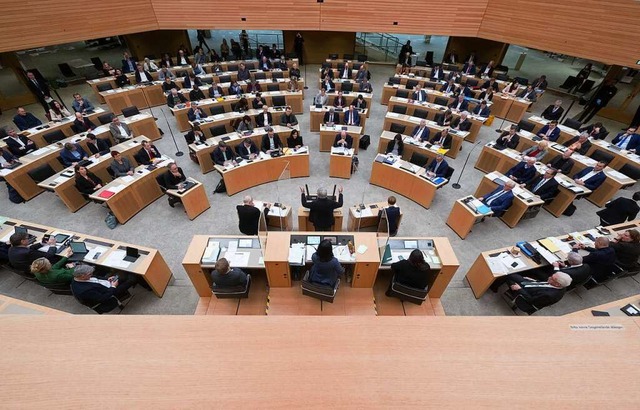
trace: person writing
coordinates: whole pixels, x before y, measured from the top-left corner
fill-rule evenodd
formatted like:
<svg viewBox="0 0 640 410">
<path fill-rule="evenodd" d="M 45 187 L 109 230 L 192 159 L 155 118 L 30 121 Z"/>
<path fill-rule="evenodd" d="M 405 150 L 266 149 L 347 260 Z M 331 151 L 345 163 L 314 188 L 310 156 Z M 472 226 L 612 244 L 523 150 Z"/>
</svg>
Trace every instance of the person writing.
<svg viewBox="0 0 640 410">
<path fill-rule="evenodd" d="M 420 289 L 424 289 L 435 280 L 436 274 L 430 272 L 430 267 L 424 258 L 424 254 L 418 249 L 414 249 L 410 254 L 408 259 L 403 260 L 396 262 L 391 265 L 391 269 L 394 274 L 392 281 L 390 283 L 385 295 L 389 297 L 393 297 L 392 289 L 392 285 L 394 281 L 400 284 L 411 287 Z"/>
<path fill-rule="evenodd" d="M 313 283 L 334 287 L 338 280 L 339 276 L 345 272 L 344 268 L 334 256 L 331 241 L 325 239 L 320 242 L 316 251 L 313 253 L 312 258 L 313 265 L 310 271 L 309 281 Z"/>
<path fill-rule="evenodd" d="M 335 222 L 335 219 L 333 213 L 334 209 L 341 208 L 343 204 L 343 190 L 342 186 L 339 186 L 339 197 L 337 202 L 327 197 L 327 192 L 326 188 L 319 188 L 317 191 L 317 199 L 309 202 L 304 192 L 304 188 L 300 186 L 301 194 L 301 202 L 303 207 L 310 209 L 309 216 L 309 221 L 313 224 L 316 231 L 330 231 Z"/>
</svg>

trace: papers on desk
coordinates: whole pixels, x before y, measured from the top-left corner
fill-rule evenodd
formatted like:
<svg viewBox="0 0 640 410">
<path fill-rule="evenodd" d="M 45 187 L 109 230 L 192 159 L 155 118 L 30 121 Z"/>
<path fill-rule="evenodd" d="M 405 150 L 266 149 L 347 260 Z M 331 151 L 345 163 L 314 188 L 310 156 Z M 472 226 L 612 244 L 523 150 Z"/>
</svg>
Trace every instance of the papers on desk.
<svg viewBox="0 0 640 410">
<path fill-rule="evenodd" d="M 271 158 L 271 156 L 270 155 L 266 153 L 261 151 L 259 154 L 258 158 L 262 160 Z"/>
<path fill-rule="evenodd" d="M 233 240 L 228 242 L 228 247 L 227 252 L 229 253 L 233 253 L 237 251 L 238 247 L 238 242 L 237 240 Z"/>
<path fill-rule="evenodd" d="M 63 176 L 58 176 L 52 181 L 57 184 L 62 183 L 68 180 L 70 178 Z"/>
<path fill-rule="evenodd" d="M 391 263 L 394 263 L 403 260 L 408 260 L 410 255 L 412 251 L 407 250 L 403 250 L 391 249 L 391 257 L 392 255 Z"/>
<path fill-rule="evenodd" d="M 213 119 L 215 120 L 219 120 L 224 118 L 224 114 L 215 114 L 217 115 L 213 115 Z"/>
<path fill-rule="evenodd" d="M 388 115 L 386 116 L 393 118 L 399 118 L 400 114 L 392 112 L 390 112 L 386 114 Z"/>
<path fill-rule="evenodd" d="M 606 173 L 605 174 L 613 178 L 618 179 L 628 179 L 628 176 L 627 176 L 623 174 L 618 171 L 614 170 L 608 170 L 604 172 Z"/>
<path fill-rule="evenodd" d="M 238 248 L 252 248 L 253 241 L 251 240 L 253 239 L 240 239 L 238 242 Z"/>
<path fill-rule="evenodd" d="M 348 247 L 345 245 L 341 246 L 334 246 L 333 248 L 334 256 L 341 262 L 352 262 L 355 260 L 355 256 L 352 256 L 349 252 Z"/>
<path fill-rule="evenodd" d="M 128 184 L 134 181 L 135 178 L 132 176 L 127 175 L 127 176 L 120 177 L 122 181 Z"/>
<path fill-rule="evenodd" d="M 220 251 L 219 242 L 215 241 L 213 242 L 209 242 L 203 254 L 201 261 L 203 263 L 214 263 L 217 261 Z"/>
<path fill-rule="evenodd" d="M 354 149 L 350 149 L 342 146 L 340 147 L 332 147 L 331 150 L 331 154 L 335 154 L 348 156 L 352 156 L 354 152 Z"/>
<path fill-rule="evenodd" d="M 283 209 L 279 207 L 272 206 L 269 210 L 268 216 L 284 217 L 285 216 L 287 212 L 286 209 Z"/>
<path fill-rule="evenodd" d="M 88 253 L 85 255 L 84 260 L 87 261 L 92 261 L 96 260 L 101 256 L 105 254 L 105 252 L 107 252 L 109 248 L 102 246 L 98 245 L 90 249 Z M 94 258 L 97 254 L 101 254 L 98 258 Z"/>
<path fill-rule="evenodd" d="M 0 176 L 5 176 L 9 174 L 13 170 L 7 169 L 1 169 L 0 172 Z"/>
<path fill-rule="evenodd" d="M 305 255 L 306 247 L 304 243 L 298 243 L 291 245 L 288 257 L 288 262 L 293 265 L 304 265 L 305 261 Z"/>
<path fill-rule="evenodd" d="M 121 191 L 126 188 L 126 186 L 122 184 L 114 186 L 110 187 L 109 187 L 108 191 L 109 191 L 115 194 Z"/>
<path fill-rule="evenodd" d="M 372 209 L 368 207 L 364 207 L 366 208 L 361 210 L 357 208 L 355 212 L 356 216 L 363 218 L 366 217 L 372 217 L 373 215 Z"/>
<path fill-rule="evenodd" d="M 44 147 L 39 149 L 38 149 L 32 152 L 31 151 L 31 155 L 35 156 L 39 156 L 44 154 L 48 152 L 49 151 L 49 147 Z"/>
<path fill-rule="evenodd" d="M 231 266 L 241 267 L 245 267 L 249 265 L 250 252 L 230 252 L 228 249 L 224 256 L 229 262 Z"/>
<path fill-rule="evenodd" d="M 362 244 L 360 245 L 359 245 L 357 249 L 357 253 L 362 254 L 363 254 L 367 251 L 368 247 L 366 245 Z"/>
<path fill-rule="evenodd" d="M 130 262 L 122 260 L 126 257 L 126 252 L 123 250 L 114 250 L 107 256 L 103 264 L 115 268 L 126 269 L 130 266 Z"/>
<path fill-rule="evenodd" d="M 291 149 L 289 152 L 293 154 L 299 154 L 306 153 L 308 152 L 308 148 L 307 146 L 303 146 L 297 149 Z"/>
<path fill-rule="evenodd" d="M 549 264 L 553 264 L 552 263 L 560 260 L 561 259 L 554 254 L 548 251 L 545 247 L 541 245 L 536 241 L 530 243 L 533 247 L 535 249 L 539 252 L 543 259 L 545 259 Z"/>
<path fill-rule="evenodd" d="M 567 253 L 571 252 L 572 248 L 567 242 L 563 242 L 559 239 L 555 237 L 549 237 L 539 241 L 541 245 L 548 249 L 550 252 L 555 253 L 561 251 Z"/>
<path fill-rule="evenodd" d="M 493 257 L 489 257 L 487 261 L 492 272 L 496 274 L 505 275 L 513 271 L 520 269 L 526 268 L 527 265 L 519 258 L 516 258 L 507 252 L 503 252 L 498 255 Z"/>
</svg>

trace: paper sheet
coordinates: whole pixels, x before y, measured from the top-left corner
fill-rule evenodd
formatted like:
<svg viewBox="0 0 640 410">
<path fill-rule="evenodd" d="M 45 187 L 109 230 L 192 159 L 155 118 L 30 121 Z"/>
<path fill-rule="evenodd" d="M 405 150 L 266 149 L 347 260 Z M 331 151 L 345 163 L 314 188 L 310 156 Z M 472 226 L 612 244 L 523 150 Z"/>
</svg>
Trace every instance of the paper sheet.
<svg viewBox="0 0 640 410">
<path fill-rule="evenodd" d="M 120 177 L 122 181 L 128 184 L 134 181 L 135 178 L 132 176 L 127 175 L 127 176 Z"/>
<path fill-rule="evenodd" d="M 229 253 L 233 253 L 237 251 L 238 245 L 238 241 L 234 240 L 228 242 L 228 248 L 227 252 Z"/>
<path fill-rule="evenodd" d="M 109 188 L 108 190 L 114 193 L 117 193 L 123 190 L 127 186 L 120 184 Z"/>
<path fill-rule="evenodd" d="M 503 252 L 498 256 L 500 259 L 502 263 L 508 270 L 512 270 L 521 269 L 526 267 L 526 265 L 522 260 L 518 258 L 514 258 L 513 256 L 506 252 Z"/>
<path fill-rule="evenodd" d="M 357 249 L 357 253 L 362 254 L 363 254 L 367 251 L 368 247 L 366 245 L 362 244 L 360 245 L 359 245 Z"/>
<path fill-rule="evenodd" d="M 94 256 L 99 253 L 100 255 L 96 260 L 100 258 L 101 256 L 105 254 L 109 248 L 103 246 L 97 245 L 89 250 L 89 251 L 85 256 L 84 260 L 87 261 L 94 261 Z"/>
<path fill-rule="evenodd" d="M 111 267 L 125 269 L 130 266 L 130 262 L 122 260 L 126 257 L 126 252 L 123 250 L 114 250 L 107 256 L 103 263 L 103 264 Z"/>
<path fill-rule="evenodd" d="M 487 260 L 488 265 L 492 273 L 496 274 L 505 275 L 509 272 L 508 271 L 507 268 L 503 265 L 500 258 L 496 257 L 488 257 Z"/>
<path fill-rule="evenodd" d="M 295 244 L 290 247 L 288 258 L 288 263 L 296 265 L 303 265 L 304 263 L 305 253 L 306 249 L 304 244 Z M 297 245 L 303 245 L 301 246 L 295 246 Z"/>
<path fill-rule="evenodd" d="M 356 210 L 356 215 L 363 218 L 366 217 L 372 217 L 373 215 L 371 208 L 367 207 L 364 209 L 360 210 Z"/>
<path fill-rule="evenodd" d="M 241 267 L 245 267 L 249 265 L 250 252 L 232 252 L 226 251 L 225 257 L 229 262 L 230 266 Z"/>
<path fill-rule="evenodd" d="M 68 180 L 69 178 L 63 176 L 59 176 L 55 178 L 53 182 L 59 184 L 64 182 Z"/>
<path fill-rule="evenodd" d="M 238 247 L 241 248 L 252 248 L 253 241 L 250 239 L 240 239 L 238 242 Z"/>
</svg>

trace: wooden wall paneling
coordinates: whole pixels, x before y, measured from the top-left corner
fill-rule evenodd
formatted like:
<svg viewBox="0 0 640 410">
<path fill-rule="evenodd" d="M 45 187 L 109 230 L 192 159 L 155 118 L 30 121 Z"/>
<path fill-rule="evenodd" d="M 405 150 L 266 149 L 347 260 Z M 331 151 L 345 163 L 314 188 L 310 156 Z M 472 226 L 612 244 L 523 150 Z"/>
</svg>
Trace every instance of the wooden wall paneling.
<svg viewBox="0 0 640 410">
<path fill-rule="evenodd" d="M 444 55 L 448 55 L 454 49 L 463 63 L 472 51 L 476 53 L 476 58 L 475 63 L 479 66 L 492 60 L 494 61 L 496 65 L 500 64 L 510 44 L 474 37 L 464 37 L 450 36 Z"/>
<path fill-rule="evenodd" d="M 18 107 L 38 102 L 36 97 L 26 84 L 26 78 L 23 73 L 23 69 L 15 53 L 11 52 L 0 53 L 0 88 L 0 110 L 6 111 Z"/>
<path fill-rule="evenodd" d="M 185 45 L 189 51 L 191 48 L 190 40 L 186 30 L 157 30 L 140 33 L 125 35 L 124 38 L 128 48 L 132 55 L 137 61 L 142 61 L 146 55 L 155 55 L 156 58 L 161 58 L 165 52 L 170 54 L 175 64 L 177 56 L 177 51 L 180 45 Z"/>
<path fill-rule="evenodd" d="M 307 63 L 321 63 L 325 61 L 329 54 L 338 53 L 340 58 L 345 54 L 353 54 L 355 47 L 355 32 L 338 32 L 300 31 L 304 40 L 304 61 Z M 284 31 L 285 52 L 294 52 L 294 37 L 298 31 Z"/>
</svg>

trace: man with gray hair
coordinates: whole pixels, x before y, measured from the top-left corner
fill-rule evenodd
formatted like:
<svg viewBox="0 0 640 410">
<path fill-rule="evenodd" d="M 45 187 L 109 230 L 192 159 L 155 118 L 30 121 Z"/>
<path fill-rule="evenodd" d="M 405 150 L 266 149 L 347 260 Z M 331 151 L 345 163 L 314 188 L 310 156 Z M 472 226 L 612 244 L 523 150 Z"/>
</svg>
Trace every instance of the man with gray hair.
<svg viewBox="0 0 640 410">
<path fill-rule="evenodd" d="M 508 180 L 503 187 L 498 186 L 495 190 L 484 196 L 477 198 L 481 201 L 494 212 L 494 216 L 499 217 L 503 215 L 511 206 L 513 202 L 514 196 L 512 191 L 515 186 L 515 182 L 512 180 Z"/>
<path fill-rule="evenodd" d="M 309 221 L 313 224 L 316 231 L 330 231 L 335 222 L 333 211 L 338 208 L 341 208 L 343 204 L 343 189 L 341 185 L 338 187 L 339 197 L 338 201 L 333 200 L 328 198 L 326 188 L 319 188 L 317 191 L 317 199 L 310 201 L 307 198 L 303 187 L 300 187 L 301 193 L 301 202 L 303 207 L 310 209 L 309 216 Z"/>
<path fill-rule="evenodd" d="M 577 152 L 582 155 L 586 155 L 592 145 L 588 139 L 590 135 L 586 132 L 582 132 L 582 133 L 566 141 L 563 145 L 567 147 L 575 152 Z"/>
<path fill-rule="evenodd" d="M 616 255 L 614 249 L 609 246 L 610 242 L 608 238 L 604 237 L 597 237 L 594 242 L 594 247 L 589 247 L 580 243 L 575 245 L 573 249 L 583 249 L 590 253 L 583 258 L 583 261 L 590 266 L 592 277 L 599 282 L 602 282 L 611 276 L 615 265 Z"/>
<path fill-rule="evenodd" d="M 524 277 L 519 274 L 511 274 L 494 282 L 490 288 L 496 293 L 501 284 L 507 283 L 514 297 L 521 296 L 529 303 L 539 309 L 556 303 L 561 300 L 565 293 L 566 289 L 572 282 L 572 278 L 564 272 L 558 271 L 553 274 L 545 281 L 538 281 L 528 277 Z"/>
<path fill-rule="evenodd" d="M 591 273 L 591 268 L 588 264 L 583 264 L 583 258 L 578 252 L 569 252 L 567 256 L 566 262 L 559 261 L 552 264 L 555 272 L 561 271 L 570 276 L 574 285 L 582 283 L 588 279 Z"/>
<path fill-rule="evenodd" d="M 562 115 L 564 110 L 561 106 L 563 100 L 557 99 L 553 105 L 550 105 L 541 113 L 541 117 L 547 120 L 552 120 L 559 121 Z"/>
<path fill-rule="evenodd" d="M 106 279 L 99 278 L 94 276 L 94 267 L 90 265 L 82 264 L 76 266 L 73 274 L 74 278 L 71 284 L 71 288 L 75 297 L 83 304 L 87 306 L 95 306 L 106 301 L 114 295 L 119 299 L 127 295 L 129 289 L 137 283 L 137 279 L 135 275 L 131 274 L 126 278 L 119 279 L 118 276 L 112 276 Z"/>
<path fill-rule="evenodd" d="M 255 205 L 251 196 L 247 195 L 243 199 L 243 204 L 236 207 L 239 220 L 239 230 L 246 235 L 257 235 L 258 233 L 259 223 L 261 212 L 264 213 L 264 217 L 266 218 L 269 212 L 270 204 L 265 202 L 263 205 L 263 210 L 259 210 Z"/>
</svg>

